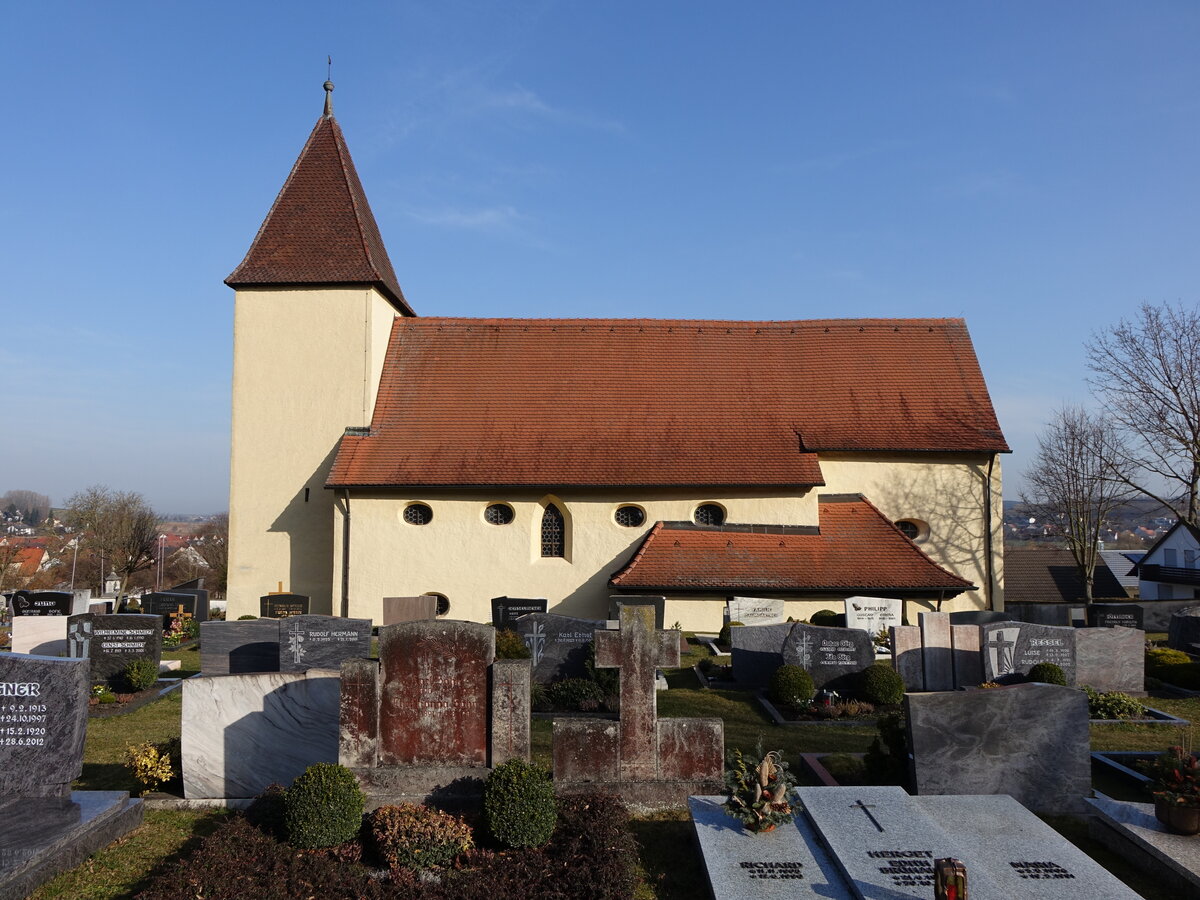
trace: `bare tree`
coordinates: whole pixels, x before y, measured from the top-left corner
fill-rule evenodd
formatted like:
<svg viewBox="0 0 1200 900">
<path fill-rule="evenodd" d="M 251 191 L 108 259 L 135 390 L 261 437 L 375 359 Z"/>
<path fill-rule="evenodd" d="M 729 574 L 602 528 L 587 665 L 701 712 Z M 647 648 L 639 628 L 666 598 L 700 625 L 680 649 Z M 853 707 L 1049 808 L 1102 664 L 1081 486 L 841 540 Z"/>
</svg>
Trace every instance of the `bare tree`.
<svg viewBox="0 0 1200 900">
<path fill-rule="evenodd" d="M 228 514 L 221 514 L 214 517 L 204 525 L 199 535 L 203 541 L 196 547 L 210 567 L 209 576 L 212 580 L 211 589 L 222 594 L 226 591 L 228 560 Z"/>
<path fill-rule="evenodd" d="M 1143 303 L 1133 321 L 1123 320 L 1108 330 L 1094 334 L 1086 345 L 1092 390 L 1106 405 L 1108 414 L 1127 439 L 1122 477 L 1137 491 L 1173 510 L 1178 518 L 1192 525 L 1200 525 L 1200 309 L 1166 305 L 1161 307 Z"/>
<path fill-rule="evenodd" d="M 0 590 L 12 587 L 17 580 L 17 573 L 15 569 L 18 564 L 18 558 L 24 546 L 13 539 L 0 543 Z"/>
<path fill-rule="evenodd" d="M 104 557 L 121 580 L 119 594 L 124 595 L 130 576 L 154 565 L 159 526 L 159 518 L 139 493 L 113 491 L 104 486 L 93 486 L 72 496 L 67 502 L 69 522 L 75 527 L 81 528 L 86 532 L 93 549 Z"/>
<path fill-rule="evenodd" d="M 1121 475 L 1121 460 L 1128 456 L 1119 436 L 1100 419 L 1081 408 L 1067 406 L 1057 412 L 1039 438 L 1037 454 L 1032 465 L 1024 474 L 1026 486 L 1021 498 L 1035 516 L 1057 523 L 1075 561 L 1084 589 L 1084 599 L 1090 604 L 1094 595 L 1094 574 L 1098 559 L 1100 534 L 1103 525 L 1113 512 L 1136 492 Z"/>
<path fill-rule="evenodd" d="M 7 508 L 13 505 L 19 510 L 25 523 L 31 526 L 36 526 L 47 518 L 50 510 L 50 500 L 48 496 L 28 490 L 9 490 L 0 499 L 0 507 Z"/>
</svg>

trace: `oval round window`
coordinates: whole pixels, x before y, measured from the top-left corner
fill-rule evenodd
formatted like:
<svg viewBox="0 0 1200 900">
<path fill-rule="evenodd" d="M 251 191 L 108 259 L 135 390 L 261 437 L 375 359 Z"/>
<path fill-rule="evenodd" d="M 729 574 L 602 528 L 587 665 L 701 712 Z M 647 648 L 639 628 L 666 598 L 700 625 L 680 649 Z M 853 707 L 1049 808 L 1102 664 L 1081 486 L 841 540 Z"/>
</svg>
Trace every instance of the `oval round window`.
<svg viewBox="0 0 1200 900">
<path fill-rule="evenodd" d="M 515 514 L 513 508 L 505 503 L 496 503 L 487 506 L 484 512 L 484 518 L 487 523 L 495 525 L 505 525 L 509 524 L 514 520 Z"/>
<path fill-rule="evenodd" d="M 642 525 L 645 521 L 645 513 L 640 507 L 632 505 L 622 505 L 617 508 L 614 514 L 614 518 L 617 524 L 624 527 L 637 527 Z"/>
<path fill-rule="evenodd" d="M 450 609 L 450 602 L 446 596 L 438 593 L 427 592 L 427 595 L 432 596 L 436 599 L 436 616 L 441 617 L 446 615 Z"/>
<path fill-rule="evenodd" d="M 694 521 L 700 525 L 720 525 L 724 523 L 725 519 L 725 510 L 720 506 L 713 503 L 706 503 L 697 507 L 694 513 Z"/>
<path fill-rule="evenodd" d="M 413 525 L 423 525 L 427 524 L 431 521 L 433 516 L 431 507 L 423 503 L 412 503 L 405 508 L 403 514 L 403 518 L 406 523 Z"/>
<path fill-rule="evenodd" d="M 918 520 L 905 519 L 907 520 L 899 520 L 895 522 L 896 527 L 907 537 L 911 540 L 918 543 L 923 541 L 929 535 L 929 529 L 927 524 Z"/>
</svg>

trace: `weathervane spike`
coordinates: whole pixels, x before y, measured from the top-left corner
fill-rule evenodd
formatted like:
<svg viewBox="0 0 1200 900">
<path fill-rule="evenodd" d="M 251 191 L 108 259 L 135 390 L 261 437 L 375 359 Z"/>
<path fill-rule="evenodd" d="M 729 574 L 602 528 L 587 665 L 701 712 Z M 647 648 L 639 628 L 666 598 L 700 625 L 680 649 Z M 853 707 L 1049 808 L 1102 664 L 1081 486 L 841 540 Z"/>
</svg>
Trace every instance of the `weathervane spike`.
<svg viewBox="0 0 1200 900">
<path fill-rule="evenodd" d="M 331 80 L 331 69 L 332 61 L 331 56 L 327 56 L 327 79 L 323 86 L 326 93 L 324 107 L 324 118 L 333 118 L 332 92 L 335 87 Z"/>
</svg>

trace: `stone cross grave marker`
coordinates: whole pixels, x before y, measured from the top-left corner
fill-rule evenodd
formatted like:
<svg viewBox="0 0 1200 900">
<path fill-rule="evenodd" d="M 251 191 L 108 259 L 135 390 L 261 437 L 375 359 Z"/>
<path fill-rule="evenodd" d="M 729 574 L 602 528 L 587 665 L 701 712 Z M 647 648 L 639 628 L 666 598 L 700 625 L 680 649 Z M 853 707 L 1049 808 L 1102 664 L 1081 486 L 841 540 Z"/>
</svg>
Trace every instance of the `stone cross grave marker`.
<svg viewBox="0 0 1200 900">
<path fill-rule="evenodd" d="M 140 658 L 152 659 L 157 669 L 162 654 L 162 621 L 157 615 L 99 615 L 91 613 L 69 617 L 67 632 L 68 652 L 69 657 L 90 660 L 90 679 L 92 683 L 105 682 L 122 673 L 130 660 Z"/>
</svg>

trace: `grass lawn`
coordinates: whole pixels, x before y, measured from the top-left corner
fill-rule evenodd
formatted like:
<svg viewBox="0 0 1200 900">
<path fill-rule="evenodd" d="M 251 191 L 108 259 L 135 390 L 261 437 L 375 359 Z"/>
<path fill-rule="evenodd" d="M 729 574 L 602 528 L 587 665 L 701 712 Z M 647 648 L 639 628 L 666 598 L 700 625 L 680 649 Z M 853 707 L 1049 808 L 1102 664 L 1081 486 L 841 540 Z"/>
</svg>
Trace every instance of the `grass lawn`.
<svg viewBox="0 0 1200 900">
<path fill-rule="evenodd" d="M 687 668 L 668 674 L 672 689 L 659 694 L 659 713 L 664 716 L 720 717 L 725 723 L 726 746 L 752 750 L 761 735 L 765 749 L 779 749 L 796 769 L 801 752 L 865 752 L 876 733 L 873 726 L 822 725 L 775 726 L 749 694 L 737 691 L 700 689 Z M 132 896 L 158 864 L 174 859 L 201 835 L 219 825 L 224 813 L 152 811 L 141 828 L 40 889 L 33 897 L 114 898 Z M 636 895 L 639 900 L 692 900 L 706 896 L 707 885 L 689 818 L 683 809 L 635 819 L 633 829 L 642 848 L 640 861 L 644 882 Z M 89 720 L 83 775 L 76 785 L 80 789 L 129 790 L 136 793 L 139 787 L 121 763 L 126 746 L 144 741 L 161 741 L 180 733 L 181 693 L 175 692 L 126 716 Z M 1092 726 L 1092 749 L 1157 750 L 1200 737 L 1200 699 L 1154 699 L 1149 704 L 1197 723 L 1189 728 L 1170 726 Z M 1127 863 L 1088 839 L 1086 827 L 1071 819 L 1051 819 L 1049 823 L 1150 900 L 1168 897 L 1160 886 L 1139 876 Z M 532 728 L 533 760 L 548 767 L 551 761 L 551 721 L 535 718 Z M 182 658 L 185 674 L 199 667 L 197 650 L 166 653 L 163 658 Z M 685 667 L 707 654 L 707 649 L 689 653 L 682 661 Z"/>
</svg>

